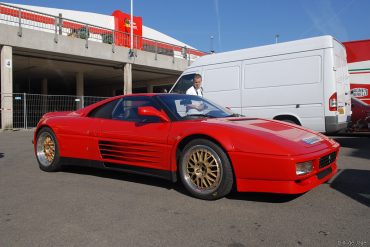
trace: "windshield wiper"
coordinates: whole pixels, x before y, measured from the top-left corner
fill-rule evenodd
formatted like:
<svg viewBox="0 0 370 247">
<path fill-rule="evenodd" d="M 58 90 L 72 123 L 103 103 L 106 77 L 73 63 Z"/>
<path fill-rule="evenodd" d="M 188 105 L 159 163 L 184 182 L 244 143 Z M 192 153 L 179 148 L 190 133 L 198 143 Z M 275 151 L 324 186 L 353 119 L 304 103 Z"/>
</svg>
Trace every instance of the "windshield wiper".
<svg viewBox="0 0 370 247">
<path fill-rule="evenodd" d="M 212 118 L 216 118 L 216 117 L 211 115 L 205 114 L 188 114 L 187 117 L 194 117 L 192 116 L 197 117 L 201 117 Z"/>
<path fill-rule="evenodd" d="M 244 117 L 244 115 L 236 113 L 233 113 L 233 114 L 226 116 L 229 117 Z"/>
</svg>

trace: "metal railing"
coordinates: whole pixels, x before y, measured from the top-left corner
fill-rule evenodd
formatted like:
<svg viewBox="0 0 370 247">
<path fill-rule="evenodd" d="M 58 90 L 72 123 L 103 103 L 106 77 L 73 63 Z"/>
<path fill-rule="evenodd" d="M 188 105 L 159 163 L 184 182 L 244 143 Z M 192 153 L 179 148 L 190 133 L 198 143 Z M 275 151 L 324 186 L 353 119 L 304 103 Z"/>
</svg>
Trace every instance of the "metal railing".
<svg viewBox="0 0 370 247">
<path fill-rule="evenodd" d="M 47 112 L 62 111 L 74 111 L 102 100 L 107 98 L 106 97 L 86 96 L 60 95 L 46 95 L 36 94 L 15 93 L 11 94 L 0 94 L 1 98 L 1 106 L 0 110 L 1 120 L 1 129 L 26 129 L 35 127 L 42 116 Z"/>
<path fill-rule="evenodd" d="M 128 33 L 105 28 L 65 18 L 60 15 L 56 16 L 51 15 L 10 5 L 6 4 L 0 3 L 0 23 L 16 26 L 19 28 L 18 35 L 22 38 L 22 29 L 24 28 L 54 33 L 55 35 L 54 40 L 57 44 L 59 35 L 69 36 L 86 40 L 86 48 L 88 48 L 89 41 L 99 42 L 108 44 L 112 46 L 112 52 L 115 52 L 115 46 L 119 46 L 130 47 L 130 34 Z M 190 61 L 198 57 L 206 54 L 207 53 L 196 50 L 156 40 L 149 39 L 141 36 L 134 35 L 133 44 L 134 49 L 139 50 L 186 59 Z"/>
</svg>

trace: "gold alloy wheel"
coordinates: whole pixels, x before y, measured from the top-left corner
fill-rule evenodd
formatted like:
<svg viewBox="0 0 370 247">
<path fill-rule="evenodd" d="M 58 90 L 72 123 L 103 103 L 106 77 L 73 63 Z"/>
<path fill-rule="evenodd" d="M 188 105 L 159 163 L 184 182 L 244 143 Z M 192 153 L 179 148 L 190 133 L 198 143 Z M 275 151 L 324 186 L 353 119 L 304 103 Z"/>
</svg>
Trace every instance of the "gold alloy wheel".
<svg viewBox="0 0 370 247">
<path fill-rule="evenodd" d="M 55 144 L 52 138 L 48 135 L 44 140 L 43 144 L 43 148 L 46 160 L 50 163 L 52 163 L 54 159 L 55 155 Z"/>
<path fill-rule="evenodd" d="M 52 164 L 55 158 L 56 152 L 56 144 L 54 138 L 51 134 L 47 132 L 42 132 L 44 133 L 41 133 L 37 140 L 37 155 L 38 159 L 43 166 L 48 166 Z"/>
<path fill-rule="evenodd" d="M 191 149 L 188 158 L 186 166 L 186 174 L 192 183 L 198 189 L 203 190 L 207 190 L 215 188 L 219 183 L 221 176 L 221 167 L 220 161 L 216 153 L 212 152 L 208 148 L 202 147 L 196 147 Z"/>
</svg>

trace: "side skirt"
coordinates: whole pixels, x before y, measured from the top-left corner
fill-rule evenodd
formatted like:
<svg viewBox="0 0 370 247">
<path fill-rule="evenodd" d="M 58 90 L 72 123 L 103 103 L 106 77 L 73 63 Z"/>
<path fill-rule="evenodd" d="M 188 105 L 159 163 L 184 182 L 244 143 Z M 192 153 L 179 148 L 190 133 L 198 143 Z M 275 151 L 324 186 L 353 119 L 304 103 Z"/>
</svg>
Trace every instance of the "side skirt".
<svg viewBox="0 0 370 247">
<path fill-rule="evenodd" d="M 156 177 L 175 182 L 177 181 L 177 176 L 176 172 L 169 171 L 151 168 L 142 167 L 123 164 L 108 163 L 100 161 L 71 158 L 61 157 L 60 160 L 62 162 L 62 166 L 71 166 L 90 167 L 103 169 L 108 170 L 121 171 L 136 174 L 149 176 Z"/>
</svg>

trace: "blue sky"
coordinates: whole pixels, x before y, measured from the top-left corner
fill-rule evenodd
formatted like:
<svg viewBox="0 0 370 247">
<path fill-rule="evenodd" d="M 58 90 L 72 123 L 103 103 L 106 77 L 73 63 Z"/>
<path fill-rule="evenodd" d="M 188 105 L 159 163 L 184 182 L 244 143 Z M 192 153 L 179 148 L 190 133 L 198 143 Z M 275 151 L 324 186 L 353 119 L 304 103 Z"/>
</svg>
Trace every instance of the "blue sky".
<svg viewBox="0 0 370 247">
<path fill-rule="evenodd" d="M 142 16 L 144 25 L 155 29 L 184 42 L 203 51 L 208 51 L 212 48 L 218 52 L 251 47 L 274 43 L 276 34 L 279 34 L 279 42 L 329 34 L 342 41 L 370 39 L 370 0 L 364 0 L 190 0 L 186 1 L 174 0 L 134 0 L 134 15 Z M 116 9 L 129 13 L 130 9 L 130 0 L 92 0 L 88 1 L 68 0 L 59 1 L 41 0 L 8 0 L 6 2 L 93 12 L 110 15 Z"/>
</svg>

